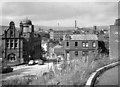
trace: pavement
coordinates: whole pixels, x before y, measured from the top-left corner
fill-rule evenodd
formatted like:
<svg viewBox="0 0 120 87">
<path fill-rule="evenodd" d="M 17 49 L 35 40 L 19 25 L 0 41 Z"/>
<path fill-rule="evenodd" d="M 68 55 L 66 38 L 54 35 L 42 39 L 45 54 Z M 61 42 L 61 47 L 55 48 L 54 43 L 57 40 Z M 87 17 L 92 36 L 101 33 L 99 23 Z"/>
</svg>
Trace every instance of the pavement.
<svg viewBox="0 0 120 87">
<path fill-rule="evenodd" d="M 0 74 L 1 77 L 2 75 L 2 78 L 0 78 L 0 81 L 8 79 L 13 78 L 20 76 L 33 75 L 37 75 L 41 76 L 44 72 L 49 72 L 49 70 L 53 65 L 53 63 L 46 63 L 43 65 L 37 65 L 39 64 L 29 66 L 27 65 L 23 65 L 12 67 L 14 68 L 13 72 L 8 73 L 4 74 Z"/>
<path fill-rule="evenodd" d="M 118 82 L 119 81 L 118 78 L 119 78 L 118 73 L 118 67 L 120 66 L 117 66 L 113 68 L 106 71 L 101 75 L 100 74 L 100 78 L 99 76 L 96 83 L 96 86 L 94 87 L 97 87 L 97 85 L 119 85 Z"/>
</svg>

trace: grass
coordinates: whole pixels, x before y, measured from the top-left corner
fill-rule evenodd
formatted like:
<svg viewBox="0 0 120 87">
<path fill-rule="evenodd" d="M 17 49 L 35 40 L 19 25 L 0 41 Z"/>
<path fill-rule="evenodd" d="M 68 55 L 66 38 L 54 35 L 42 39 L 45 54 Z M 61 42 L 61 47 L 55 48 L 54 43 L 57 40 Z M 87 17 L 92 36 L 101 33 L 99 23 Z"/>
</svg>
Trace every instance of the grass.
<svg viewBox="0 0 120 87">
<path fill-rule="evenodd" d="M 89 78 L 91 74 L 99 68 L 111 63 L 116 61 L 118 60 L 112 60 L 112 61 L 108 58 L 110 57 L 105 56 L 101 56 L 101 58 L 94 59 L 94 61 L 88 64 L 88 63 L 83 62 L 79 59 L 75 59 L 70 61 L 69 63 L 65 62 L 61 65 L 62 70 L 58 70 L 56 65 L 55 68 L 54 66 L 55 72 L 53 75 L 54 75 L 54 78 L 48 81 L 49 82 L 45 84 L 58 85 L 71 85 L 75 86 L 75 87 L 79 85 L 84 86 L 85 86 L 86 83 L 88 78 Z"/>
<path fill-rule="evenodd" d="M 54 68 L 54 70 L 52 69 L 51 68 L 49 72 L 42 73 L 44 74 L 42 76 L 30 75 L 19 77 L 18 77 L 11 79 L 2 81 L 3 85 L 53 85 L 50 87 L 57 85 L 74 85 L 72 86 L 76 87 L 80 85 L 84 87 L 87 81 L 87 80 L 91 74 L 92 73 L 99 68 L 106 65 L 116 61 L 118 60 L 113 60 L 111 61 L 108 57 L 104 56 L 103 56 L 100 58 L 95 59 L 90 63 L 89 64 L 84 62 L 79 59 L 75 59 L 71 60 L 68 62 L 66 61 L 64 62 L 60 65 L 61 69 L 60 71 L 55 63 Z"/>
<path fill-rule="evenodd" d="M 9 80 L 4 80 L 2 81 L 2 85 L 5 85 L 5 87 L 9 87 L 9 85 L 27 85 L 31 82 L 32 82 L 35 77 L 34 75 L 28 75 L 26 76 L 17 76 L 13 78 L 7 79 Z"/>
</svg>

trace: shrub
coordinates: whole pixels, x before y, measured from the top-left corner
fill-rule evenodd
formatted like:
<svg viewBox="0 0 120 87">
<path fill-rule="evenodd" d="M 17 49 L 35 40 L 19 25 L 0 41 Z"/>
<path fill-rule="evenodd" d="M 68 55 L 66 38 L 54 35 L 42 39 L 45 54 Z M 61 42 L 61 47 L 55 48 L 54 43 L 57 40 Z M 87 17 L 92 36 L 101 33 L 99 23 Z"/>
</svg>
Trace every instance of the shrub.
<svg viewBox="0 0 120 87">
<path fill-rule="evenodd" d="M 8 87 L 10 85 L 27 85 L 31 82 L 32 82 L 35 77 L 35 75 L 30 75 L 26 76 L 17 76 L 12 78 L 11 76 L 11 78 L 7 80 L 3 80 L 2 83 L 2 85 L 6 85 L 6 87 Z"/>
<path fill-rule="evenodd" d="M 100 56 L 100 55 L 95 56 L 97 57 L 97 61 L 94 57 L 93 59 L 94 59 L 92 62 L 88 63 L 83 62 L 79 59 L 75 59 L 71 60 L 68 62 L 67 61 L 62 63 L 61 66 L 62 70 L 58 70 L 56 66 L 54 66 L 55 70 L 54 77 L 51 81 L 48 81 L 49 85 L 51 82 L 51 84 L 58 85 L 59 82 L 59 85 L 74 85 L 76 87 L 79 85 L 80 85 L 84 86 L 87 81 L 87 80 L 93 72 L 94 72 L 99 68 L 111 63 L 115 61 L 115 60 L 113 61 L 112 59 L 112 61 L 105 55 Z"/>
</svg>

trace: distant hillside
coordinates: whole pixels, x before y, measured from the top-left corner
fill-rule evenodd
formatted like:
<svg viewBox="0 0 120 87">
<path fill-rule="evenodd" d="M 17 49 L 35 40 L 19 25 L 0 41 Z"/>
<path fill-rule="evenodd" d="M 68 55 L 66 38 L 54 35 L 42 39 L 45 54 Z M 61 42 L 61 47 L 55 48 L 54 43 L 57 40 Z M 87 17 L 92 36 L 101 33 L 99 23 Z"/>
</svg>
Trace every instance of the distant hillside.
<svg viewBox="0 0 120 87">
<path fill-rule="evenodd" d="M 58 27 L 46 26 L 41 26 L 35 25 L 35 29 L 38 30 L 40 29 L 38 28 L 45 30 L 53 29 L 54 30 L 75 30 L 75 27 Z M 109 26 L 97 26 L 97 29 L 100 30 L 102 29 L 109 30 Z M 93 25 L 92 27 L 82 27 L 85 28 L 93 29 Z"/>
<path fill-rule="evenodd" d="M 54 30 L 74 30 L 76 28 L 72 27 L 59 27 L 47 26 L 43 26 L 35 25 L 35 29 L 38 30 L 40 29 L 38 28 L 45 30 L 53 29 Z"/>
<path fill-rule="evenodd" d="M 41 26 L 37 25 L 34 25 L 35 32 L 36 31 L 40 30 L 38 29 L 44 29 L 42 30 L 46 31 L 50 29 L 57 30 L 75 30 L 75 27 L 59 27 L 47 26 L 43 26 L 39 25 Z M 109 30 L 109 26 L 97 26 L 97 29 L 100 30 L 102 29 Z M 2 35 L 2 29 L 8 29 L 8 26 L 0 26 L 0 35 Z M 88 28 L 93 29 L 93 25 L 92 27 L 82 27 L 84 28 Z M 19 27 L 15 27 L 18 29 L 19 29 Z"/>
<path fill-rule="evenodd" d="M 97 26 L 97 30 L 101 30 L 102 29 L 106 30 L 110 30 L 109 26 Z M 84 27 L 87 28 L 94 29 L 94 27 Z"/>
</svg>

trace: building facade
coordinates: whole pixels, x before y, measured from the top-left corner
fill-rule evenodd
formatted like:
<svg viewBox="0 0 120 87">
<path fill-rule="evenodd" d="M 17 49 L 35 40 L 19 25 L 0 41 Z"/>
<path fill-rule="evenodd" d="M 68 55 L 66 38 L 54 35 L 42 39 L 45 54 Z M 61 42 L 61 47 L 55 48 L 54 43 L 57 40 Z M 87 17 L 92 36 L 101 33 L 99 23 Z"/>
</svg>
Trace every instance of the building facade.
<svg viewBox="0 0 120 87">
<path fill-rule="evenodd" d="M 41 46 L 41 38 L 40 36 L 35 34 L 34 31 L 34 24 L 33 26 L 31 20 L 25 19 L 27 20 L 23 20 L 20 24 L 20 29 L 18 30 L 16 29 L 15 24 L 13 21 L 10 22 L 9 27 L 7 30 L 4 30 L 3 37 L 2 36 L 3 46 L 3 50 L 2 52 L 4 61 L 9 65 L 16 65 L 24 62 L 28 62 L 30 59 L 34 59 L 42 57 Z"/>
<path fill-rule="evenodd" d="M 50 38 L 51 39 L 61 41 L 59 40 L 63 40 L 63 36 L 65 35 L 69 35 L 73 33 L 73 30 L 56 30 L 51 29 L 49 30 Z"/>
<path fill-rule="evenodd" d="M 114 25 L 110 25 L 110 31 L 109 44 L 109 53 L 110 59 L 118 59 L 119 56 L 120 58 L 120 54 L 119 47 L 120 49 L 119 41 L 120 39 L 119 39 L 120 25 L 120 19 L 117 19 Z"/>
<path fill-rule="evenodd" d="M 94 55 L 96 51 L 98 48 L 98 40 L 97 35 L 89 34 L 78 34 L 80 35 L 77 34 L 75 35 L 70 35 L 66 36 L 64 46 L 64 51 L 65 59 L 68 60 L 76 58 L 82 59 L 84 61 L 89 61 L 89 56 Z"/>
<path fill-rule="evenodd" d="M 22 63 L 23 62 L 22 49 L 22 39 L 19 32 L 15 29 L 15 25 L 13 21 L 11 21 L 9 25 L 9 26 L 8 30 L 5 30 L 2 38 L 3 42 L 2 40 L 3 44 L 1 45 L 3 45 L 3 49 L 2 53 L 3 57 L 2 55 L 3 59 L 5 59 L 5 63 L 6 62 L 10 64 L 13 64 L 14 61 L 14 64 L 18 64 L 19 62 Z"/>
</svg>

